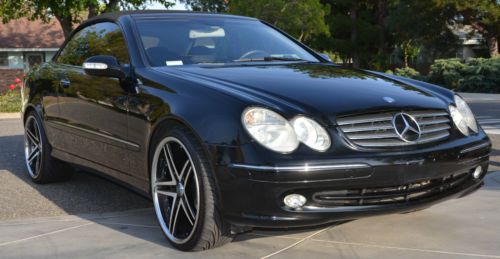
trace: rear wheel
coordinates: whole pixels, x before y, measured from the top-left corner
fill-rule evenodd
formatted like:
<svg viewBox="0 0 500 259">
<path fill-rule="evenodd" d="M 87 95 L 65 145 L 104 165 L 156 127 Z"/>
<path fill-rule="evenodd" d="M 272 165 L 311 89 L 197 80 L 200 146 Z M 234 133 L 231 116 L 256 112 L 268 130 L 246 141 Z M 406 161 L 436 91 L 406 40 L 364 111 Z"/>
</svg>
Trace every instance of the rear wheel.
<svg viewBox="0 0 500 259">
<path fill-rule="evenodd" d="M 35 112 L 31 112 L 26 116 L 24 138 L 25 161 L 29 175 L 33 181 L 40 184 L 66 180 L 70 178 L 72 174 L 70 166 L 54 158 L 50 154 L 50 147 L 40 118 Z"/>
<path fill-rule="evenodd" d="M 154 205 L 159 223 L 167 239 L 177 248 L 183 250 L 204 250 L 224 244 L 231 241 L 230 226 L 222 217 L 218 210 L 215 195 L 215 188 L 213 176 L 207 158 L 196 138 L 187 128 L 180 126 L 174 126 L 161 133 L 154 139 L 151 173 L 151 185 Z"/>
</svg>

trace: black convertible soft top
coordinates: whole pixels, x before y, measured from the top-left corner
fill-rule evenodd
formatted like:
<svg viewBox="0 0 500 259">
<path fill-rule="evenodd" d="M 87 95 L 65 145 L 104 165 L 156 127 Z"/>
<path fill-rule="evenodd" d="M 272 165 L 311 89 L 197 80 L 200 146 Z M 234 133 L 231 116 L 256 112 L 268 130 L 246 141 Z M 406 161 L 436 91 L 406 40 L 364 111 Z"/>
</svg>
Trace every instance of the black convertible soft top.
<svg viewBox="0 0 500 259">
<path fill-rule="evenodd" d="M 83 22 L 80 26 L 85 26 L 89 24 L 98 22 L 103 21 L 117 21 L 120 17 L 128 15 L 135 17 L 160 17 L 171 14 L 185 16 L 206 16 L 232 18 L 237 18 L 244 19 L 255 20 L 255 18 L 227 14 L 223 14 L 202 12 L 185 11 L 167 10 L 134 10 L 130 11 L 125 11 L 105 13 L 94 17 Z"/>
</svg>

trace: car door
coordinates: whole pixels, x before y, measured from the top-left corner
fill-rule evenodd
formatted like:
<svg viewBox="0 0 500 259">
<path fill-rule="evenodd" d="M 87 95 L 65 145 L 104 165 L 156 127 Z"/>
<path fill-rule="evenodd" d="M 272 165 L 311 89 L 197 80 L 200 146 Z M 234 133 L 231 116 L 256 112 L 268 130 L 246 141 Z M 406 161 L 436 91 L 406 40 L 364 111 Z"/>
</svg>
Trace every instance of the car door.
<svg viewBox="0 0 500 259">
<path fill-rule="evenodd" d="M 61 67 L 58 105 L 60 111 L 57 126 L 63 131 L 56 141 L 56 147 L 68 153 L 103 166 L 117 170 L 123 173 L 127 173 L 129 168 L 128 149 L 137 146 L 127 141 L 127 107 L 129 90 L 119 79 L 110 77 L 91 76 L 85 73 L 82 67 L 83 62 L 89 57 L 99 55 L 108 55 L 115 56 L 122 66 L 128 66 L 129 62 L 128 52 L 122 32 L 118 25 L 110 22 L 103 22 L 88 26 L 76 33 L 56 59 L 57 66 Z"/>
</svg>

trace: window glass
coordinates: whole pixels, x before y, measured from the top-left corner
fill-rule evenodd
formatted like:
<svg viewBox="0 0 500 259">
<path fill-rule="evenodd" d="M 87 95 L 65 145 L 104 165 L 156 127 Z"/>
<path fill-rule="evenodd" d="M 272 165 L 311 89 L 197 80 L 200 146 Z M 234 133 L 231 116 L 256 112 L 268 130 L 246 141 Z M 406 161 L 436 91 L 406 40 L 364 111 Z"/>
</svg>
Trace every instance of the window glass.
<svg viewBox="0 0 500 259">
<path fill-rule="evenodd" d="M 272 58 L 293 59 L 305 61 L 320 62 L 313 55 L 276 30 L 257 20 L 249 20 L 214 18 L 200 18 L 178 19 L 169 19 L 159 20 L 137 19 L 137 25 L 141 41 L 151 65 L 156 66 L 181 65 L 212 63 L 229 63 L 255 61 L 268 61 Z"/>
<path fill-rule="evenodd" d="M 121 64 L 128 64 L 129 61 L 127 49 L 124 37 L 119 27 L 115 24 L 106 22 L 92 25 L 83 29 L 74 35 L 57 58 L 57 62 L 77 66 L 81 66 L 86 59 L 92 56 L 99 55 L 108 55 L 115 56 Z"/>
<path fill-rule="evenodd" d="M 0 66 L 9 66 L 8 53 L 6 52 L 0 52 Z"/>
</svg>

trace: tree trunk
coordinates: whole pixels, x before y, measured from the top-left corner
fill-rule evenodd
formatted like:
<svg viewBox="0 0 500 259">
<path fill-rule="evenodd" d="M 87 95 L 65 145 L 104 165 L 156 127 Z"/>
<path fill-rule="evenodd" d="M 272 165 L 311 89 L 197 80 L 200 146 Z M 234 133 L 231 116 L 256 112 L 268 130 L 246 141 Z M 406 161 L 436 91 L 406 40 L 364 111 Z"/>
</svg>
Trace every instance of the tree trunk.
<svg viewBox="0 0 500 259">
<path fill-rule="evenodd" d="M 377 25 L 379 30 L 378 43 L 378 55 L 381 56 L 385 55 L 386 44 L 385 29 L 385 20 L 387 13 L 387 5 L 386 0 L 380 0 L 378 1 L 377 10 Z"/>
<path fill-rule="evenodd" d="M 404 67 L 407 68 L 408 68 L 409 64 L 408 63 L 408 51 L 406 47 L 404 50 Z"/>
<path fill-rule="evenodd" d="M 71 16 L 66 16 L 62 17 L 56 16 L 56 17 L 60 24 L 63 30 L 64 35 L 65 39 L 69 38 L 73 29 L 73 20 Z"/>
<path fill-rule="evenodd" d="M 352 64 L 354 68 L 358 68 L 360 67 L 360 63 L 359 54 L 357 48 L 358 35 L 357 24 L 357 9 L 358 5 L 357 1 L 352 1 L 352 4 L 350 9 L 351 29 L 351 38 L 350 36 L 351 43 L 354 48 L 352 52 L 352 60 L 353 58 Z"/>
<path fill-rule="evenodd" d="M 106 7 L 104 11 L 106 14 L 106 12 L 110 12 L 117 11 L 118 6 L 119 2 L 119 0 L 109 0 L 109 1 L 106 5 Z"/>
<path fill-rule="evenodd" d="M 97 16 L 97 5 L 93 3 L 91 3 L 90 5 L 89 3 L 88 10 L 88 19 L 92 18 L 93 17 Z"/>
<path fill-rule="evenodd" d="M 487 43 L 489 50 L 490 57 L 496 57 L 500 56 L 499 51 L 498 37 L 495 35 L 487 38 Z"/>
</svg>

